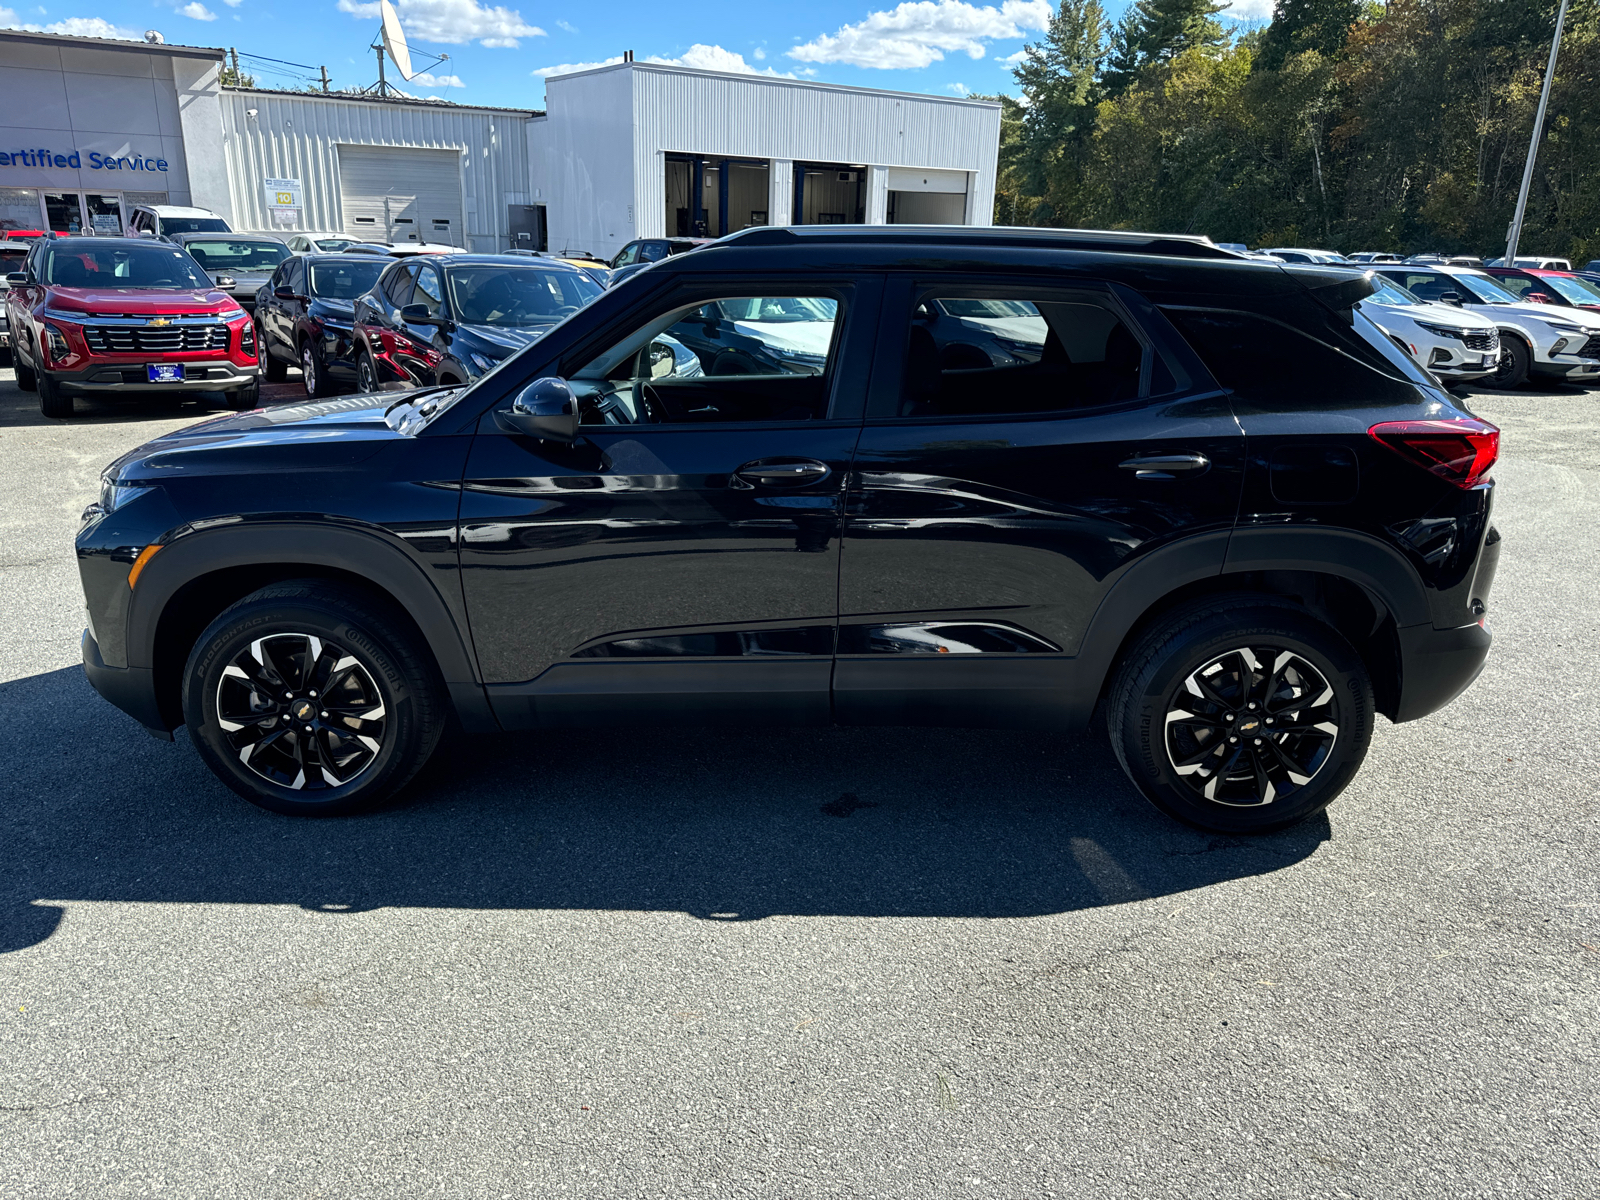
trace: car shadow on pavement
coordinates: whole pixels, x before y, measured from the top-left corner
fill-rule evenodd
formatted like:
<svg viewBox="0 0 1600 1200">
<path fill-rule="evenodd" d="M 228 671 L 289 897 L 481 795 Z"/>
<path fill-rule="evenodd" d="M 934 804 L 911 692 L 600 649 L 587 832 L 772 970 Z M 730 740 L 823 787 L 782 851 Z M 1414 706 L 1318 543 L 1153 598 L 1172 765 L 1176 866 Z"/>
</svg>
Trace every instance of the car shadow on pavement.
<svg viewBox="0 0 1600 1200">
<path fill-rule="evenodd" d="M 430 764 L 394 806 L 362 817 L 315 820 L 280 817 L 248 805 L 209 774 L 181 731 L 172 745 L 149 737 L 90 690 L 79 669 L 69 668 L 0 685 L 0 759 L 8 764 L 0 790 L 0 953 L 35 945 L 55 931 L 65 901 L 109 901 L 296 905 L 331 913 L 402 907 L 680 911 L 712 921 L 753 920 L 772 915 L 1025 917 L 1141 900 L 1286 868 L 1310 856 L 1331 835 L 1325 816 L 1268 838 L 1236 839 L 1187 830 L 1154 811 L 1125 780 L 1103 738 L 1016 731 L 897 729 L 654 730 L 641 728 L 448 738 Z"/>
<path fill-rule="evenodd" d="M 21 391 L 11 378 L 0 379 L 0 428 L 44 427 L 70 425 L 111 425 L 178 420 L 197 421 L 210 416 L 230 414 L 222 393 L 196 392 L 181 397 L 151 392 L 132 393 L 115 398 L 74 397 L 74 416 L 58 419 L 44 417 L 39 410 L 38 394 Z M 288 382 L 262 385 L 261 395 L 262 406 L 303 402 L 306 396 L 296 370 Z"/>
</svg>

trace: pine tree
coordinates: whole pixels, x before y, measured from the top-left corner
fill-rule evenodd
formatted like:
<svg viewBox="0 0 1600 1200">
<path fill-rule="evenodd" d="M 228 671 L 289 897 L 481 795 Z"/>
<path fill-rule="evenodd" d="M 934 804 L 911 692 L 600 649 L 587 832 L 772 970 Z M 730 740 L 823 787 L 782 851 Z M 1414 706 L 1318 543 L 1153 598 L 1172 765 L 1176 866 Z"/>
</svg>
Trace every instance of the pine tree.
<svg viewBox="0 0 1600 1200">
<path fill-rule="evenodd" d="M 1026 46 L 1024 59 L 1014 70 L 1014 76 L 1028 103 L 1018 141 L 1016 166 L 1019 186 L 1029 194 L 1045 197 L 1049 212 L 1036 215 L 1056 219 L 1074 219 L 1076 206 L 1070 197 L 1081 169 L 1081 150 L 1092 130 L 1095 109 L 1103 94 L 1096 78 L 1105 54 L 1110 23 L 1099 0 L 1062 0 L 1041 42 Z M 1063 167 L 1070 178 L 1063 179 Z"/>
<path fill-rule="evenodd" d="M 1112 36 L 1105 80 L 1108 93 L 1117 95 L 1129 88 L 1145 68 L 1166 62 L 1186 51 L 1196 48 L 1218 49 L 1227 44 L 1229 38 L 1215 15 L 1228 5 L 1217 0 L 1136 0 L 1125 13 Z"/>
<path fill-rule="evenodd" d="M 1258 69 L 1279 70 L 1288 55 L 1313 50 L 1330 57 L 1343 48 L 1350 30 L 1362 13 L 1362 0 L 1276 0 L 1273 20 L 1266 30 L 1257 64 Z"/>
</svg>

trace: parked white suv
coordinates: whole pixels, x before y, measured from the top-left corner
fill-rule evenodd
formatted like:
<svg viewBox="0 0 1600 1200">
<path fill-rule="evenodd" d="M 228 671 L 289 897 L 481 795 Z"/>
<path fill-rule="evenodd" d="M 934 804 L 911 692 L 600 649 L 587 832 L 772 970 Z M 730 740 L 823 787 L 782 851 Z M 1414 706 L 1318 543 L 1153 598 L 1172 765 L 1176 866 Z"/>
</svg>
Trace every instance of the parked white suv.
<svg viewBox="0 0 1600 1200">
<path fill-rule="evenodd" d="M 1500 351 L 1499 329 L 1495 322 L 1468 309 L 1424 302 L 1392 280 L 1380 276 L 1375 279 L 1380 291 L 1360 302 L 1360 310 L 1405 348 L 1419 364 L 1447 383 L 1459 383 L 1486 378 L 1497 370 Z"/>
<path fill-rule="evenodd" d="M 1485 381 L 1499 388 L 1517 388 L 1531 375 L 1582 384 L 1600 380 L 1600 316 L 1574 307 L 1552 311 L 1549 306 L 1523 302 L 1483 271 L 1463 267 L 1382 264 L 1377 273 L 1399 284 L 1421 300 L 1434 303 L 1458 303 L 1463 309 L 1491 319 L 1500 330 L 1500 351 L 1496 372 Z"/>
<path fill-rule="evenodd" d="M 233 232 L 227 221 L 219 215 L 209 210 L 193 207 L 165 205 L 136 206 L 129 220 L 128 228 L 131 235 L 169 240 L 171 235 L 182 233 L 220 233 Z"/>
</svg>

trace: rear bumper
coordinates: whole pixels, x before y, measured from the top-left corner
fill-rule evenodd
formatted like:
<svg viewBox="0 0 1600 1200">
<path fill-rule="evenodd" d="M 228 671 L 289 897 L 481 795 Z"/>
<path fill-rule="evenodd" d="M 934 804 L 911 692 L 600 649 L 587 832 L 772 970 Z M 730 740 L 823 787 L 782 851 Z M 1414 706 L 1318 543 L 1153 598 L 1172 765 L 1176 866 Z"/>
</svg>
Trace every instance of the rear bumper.
<svg viewBox="0 0 1600 1200">
<path fill-rule="evenodd" d="M 259 377 L 259 366 L 242 367 L 225 359 L 206 362 L 184 362 L 187 377 L 183 382 L 151 383 L 148 379 L 145 362 L 111 365 L 92 366 L 80 373 L 49 373 L 61 392 L 71 394 L 94 394 L 221 391 L 247 386 Z"/>
<path fill-rule="evenodd" d="M 92 634 L 86 628 L 82 638 L 82 651 L 85 674 L 92 687 L 104 698 L 139 722 L 151 735 L 171 741 L 171 732 L 159 713 L 152 670 L 135 667 L 117 668 L 106 665 L 101 656 L 100 649 Z"/>
<path fill-rule="evenodd" d="M 1398 723 L 1427 716 L 1443 708 L 1465 691 L 1483 670 L 1492 642 L 1492 636 L 1486 625 L 1475 624 L 1441 631 L 1430 624 L 1398 629 L 1401 665 L 1401 693 L 1394 721 Z"/>
</svg>

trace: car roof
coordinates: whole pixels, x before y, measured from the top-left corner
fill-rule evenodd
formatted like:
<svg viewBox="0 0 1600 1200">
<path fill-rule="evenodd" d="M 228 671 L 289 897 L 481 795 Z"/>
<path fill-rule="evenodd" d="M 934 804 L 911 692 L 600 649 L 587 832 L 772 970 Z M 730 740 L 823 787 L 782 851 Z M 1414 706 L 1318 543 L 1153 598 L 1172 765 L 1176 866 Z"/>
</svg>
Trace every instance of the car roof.
<svg viewBox="0 0 1600 1200">
<path fill-rule="evenodd" d="M 902 248 L 913 243 L 936 247 L 963 245 L 978 248 L 1007 246 L 1132 252 L 1245 261 L 1244 256 L 1222 248 L 1203 236 L 1122 231 L 1003 226 L 890 225 L 878 226 L 823 225 L 791 227 L 754 227 L 716 240 L 715 245 L 734 246 L 819 245 L 829 243 Z"/>
<path fill-rule="evenodd" d="M 198 217 L 216 217 L 220 218 L 220 214 L 213 211 L 197 207 L 166 205 L 138 205 L 134 207 L 151 211 L 163 216 Z"/>
<path fill-rule="evenodd" d="M 445 267 L 478 264 L 496 264 L 529 268 L 545 268 L 582 273 L 578 267 L 558 259 L 535 259 L 521 255 L 472 253 L 434 254 L 433 259 Z"/>
<path fill-rule="evenodd" d="M 229 230 L 231 231 L 211 231 L 207 232 L 191 231 L 180 232 L 167 235 L 170 240 L 181 242 L 189 240 L 211 240 L 222 236 L 236 238 L 252 238 L 276 242 L 286 246 L 284 239 L 276 234 Z"/>
<path fill-rule="evenodd" d="M 344 252 L 324 251 L 299 255 L 297 261 L 312 263 L 322 262 L 337 263 L 348 263 L 352 261 L 399 261 L 392 256 L 368 254 L 352 256 Z"/>
</svg>

